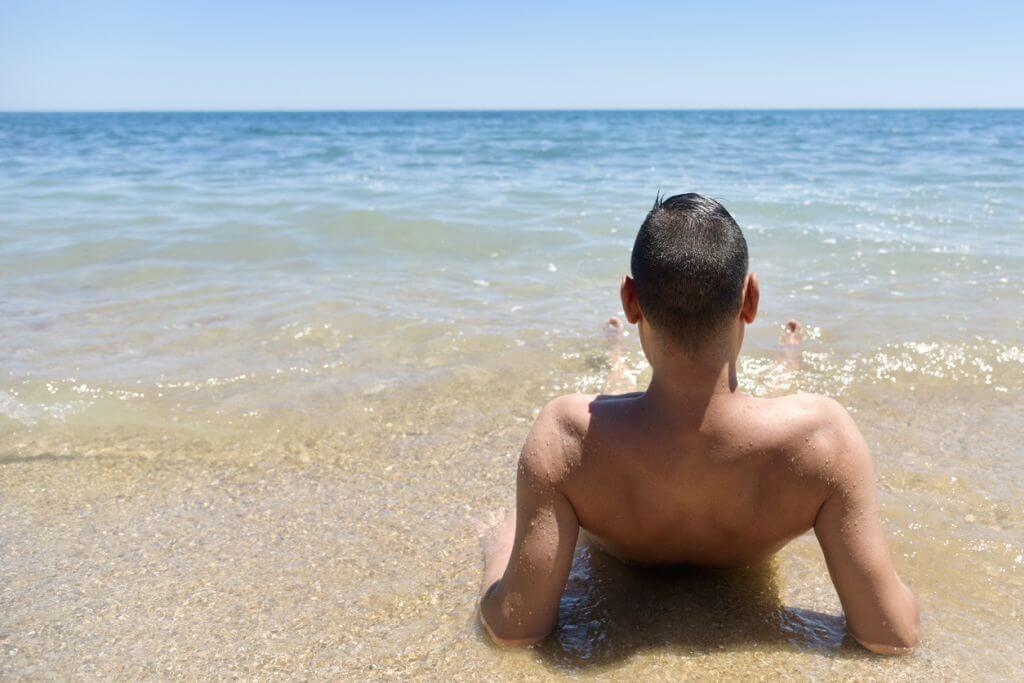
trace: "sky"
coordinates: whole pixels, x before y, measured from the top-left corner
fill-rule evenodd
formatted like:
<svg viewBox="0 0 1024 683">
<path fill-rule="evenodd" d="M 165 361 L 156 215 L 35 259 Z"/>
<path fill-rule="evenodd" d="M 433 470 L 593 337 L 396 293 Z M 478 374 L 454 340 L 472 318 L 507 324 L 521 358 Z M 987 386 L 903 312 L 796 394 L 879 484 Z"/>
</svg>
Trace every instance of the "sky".
<svg viewBox="0 0 1024 683">
<path fill-rule="evenodd" d="M 506 2 L 368 1 L 201 2 L 0 0 L 0 110 L 144 110 L 750 108 L 1024 107 L 1024 2 L 902 2 L 895 0 L 786 2 L 600 2 L 515 0 Z"/>
</svg>

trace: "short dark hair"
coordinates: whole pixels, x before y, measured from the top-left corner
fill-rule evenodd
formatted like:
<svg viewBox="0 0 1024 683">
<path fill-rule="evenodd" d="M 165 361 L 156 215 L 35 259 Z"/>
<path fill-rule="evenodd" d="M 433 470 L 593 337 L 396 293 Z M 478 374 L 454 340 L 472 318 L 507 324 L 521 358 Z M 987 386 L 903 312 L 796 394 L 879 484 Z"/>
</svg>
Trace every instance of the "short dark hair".
<svg viewBox="0 0 1024 683">
<path fill-rule="evenodd" d="M 694 193 L 686 193 L 664 199 L 659 195 L 639 230 L 631 255 L 631 269 L 641 309 L 652 325 L 664 331 L 691 354 L 700 351 L 725 321 L 739 312 L 748 264 L 748 248 L 741 229 L 729 212 L 716 200 Z"/>
</svg>

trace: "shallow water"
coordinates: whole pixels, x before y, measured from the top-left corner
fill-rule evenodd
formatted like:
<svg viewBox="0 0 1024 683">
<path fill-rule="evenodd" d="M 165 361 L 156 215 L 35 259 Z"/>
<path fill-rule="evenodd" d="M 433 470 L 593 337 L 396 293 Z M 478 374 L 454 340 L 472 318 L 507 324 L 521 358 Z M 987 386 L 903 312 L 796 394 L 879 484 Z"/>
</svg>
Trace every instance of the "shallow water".
<svg viewBox="0 0 1024 683">
<path fill-rule="evenodd" d="M 612 677 L 745 676 L 1013 678 L 1024 669 L 1024 483 L 1020 443 L 1024 380 L 1024 112 L 824 112 L 0 115 L 0 497 L 0 673 L 3 677 L 305 675 L 533 678 L 574 672 Z M 558 392 L 601 389 L 607 369 L 598 323 L 617 311 L 616 288 L 637 225 L 657 191 L 702 191 L 722 199 L 745 229 L 763 289 L 761 319 L 750 329 L 740 383 L 749 392 L 808 390 L 834 395 L 853 411 L 876 456 L 883 513 L 899 571 L 920 597 L 925 641 L 916 654 L 896 661 L 868 656 L 844 636 L 839 607 L 812 535 L 799 538 L 765 566 L 729 573 L 627 570 L 591 548 L 579 549 L 556 634 L 532 651 L 507 653 L 488 646 L 474 619 L 481 525 L 510 500 L 514 459 L 535 410 Z M 803 371 L 785 374 L 773 360 L 779 324 L 792 315 L 809 327 Z M 647 374 L 634 337 L 626 348 L 642 383 Z"/>
</svg>

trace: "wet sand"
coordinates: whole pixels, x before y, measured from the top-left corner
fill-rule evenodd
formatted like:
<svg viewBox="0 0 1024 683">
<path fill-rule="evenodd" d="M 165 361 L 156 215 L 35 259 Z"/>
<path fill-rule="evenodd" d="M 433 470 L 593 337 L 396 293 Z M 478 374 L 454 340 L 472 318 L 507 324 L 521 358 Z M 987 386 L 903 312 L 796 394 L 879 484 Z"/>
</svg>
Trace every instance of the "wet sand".
<svg viewBox="0 0 1024 683">
<path fill-rule="evenodd" d="M 515 458 L 535 407 L 553 390 L 543 379 L 544 359 L 571 377 L 598 376 L 607 370 L 597 341 L 576 358 L 512 356 L 533 374 L 496 367 L 455 372 L 418 392 L 373 394 L 334 423 L 314 425 L 295 417 L 268 418 L 259 428 L 204 436 L 136 431 L 7 436 L 0 456 L 0 672 L 4 678 L 203 678 L 213 676 L 471 679 L 486 677 L 525 679 L 575 673 L 617 677 L 752 676 L 1009 679 L 1024 671 L 1023 517 L 1012 493 L 1024 484 L 1013 434 L 1023 407 L 1017 393 L 998 394 L 985 387 L 866 387 L 846 398 L 876 455 L 884 516 L 898 570 L 919 595 L 923 614 L 923 645 L 909 657 L 890 659 L 869 655 L 845 635 L 840 609 L 812 534 L 799 538 L 766 565 L 737 571 L 629 569 L 593 548 L 579 547 L 562 607 L 560 629 L 539 647 L 521 652 L 492 648 L 476 622 L 480 525 L 495 509 L 510 504 Z"/>
</svg>

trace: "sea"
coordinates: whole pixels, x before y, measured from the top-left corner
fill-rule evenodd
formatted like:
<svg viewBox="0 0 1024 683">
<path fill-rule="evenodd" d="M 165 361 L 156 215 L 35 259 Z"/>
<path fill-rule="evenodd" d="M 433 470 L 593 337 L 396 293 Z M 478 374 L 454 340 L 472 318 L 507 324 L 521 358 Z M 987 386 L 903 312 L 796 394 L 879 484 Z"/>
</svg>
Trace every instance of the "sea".
<svg viewBox="0 0 1024 683">
<path fill-rule="evenodd" d="M 0 113 L 0 678 L 302 678 L 466 680 L 750 678 L 1007 680 L 1024 676 L 1024 118 L 1022 110 L 772 111 L 680 111 Z M 733 571 L 629 568 L 586 546 L 578 548 L 556 631 L 538 647 L 513 652 L 491 646 L 476 620 L 483 532 L 512 501 L 516 456 L 542 404 L 561 393 L 603 391 L 610 367 L 602 322 L 621 312 L 617 291 L 636 231 L 657 195 L 700 192 L 720 200 L 742 226 L 762 289 L 760 316 L 749 328 L 739 370 L 741 390 L 766 396 L 803 390 L 833 396 L 850 410 L 873 450 L 883 519 L 898 571 L 922 604 L 922 644 L 911 656 L 873 657 L 851 641 L 813 533 L 798 538 L 764 565 Z M 805 326 L 804 365 L 796 372 L 778 362 L 780 327 L 792 317 Z M 651 376 L 634 333 L 624 337 L 626 360 L 642 386 Z"/>
</svg>

